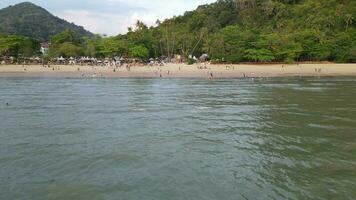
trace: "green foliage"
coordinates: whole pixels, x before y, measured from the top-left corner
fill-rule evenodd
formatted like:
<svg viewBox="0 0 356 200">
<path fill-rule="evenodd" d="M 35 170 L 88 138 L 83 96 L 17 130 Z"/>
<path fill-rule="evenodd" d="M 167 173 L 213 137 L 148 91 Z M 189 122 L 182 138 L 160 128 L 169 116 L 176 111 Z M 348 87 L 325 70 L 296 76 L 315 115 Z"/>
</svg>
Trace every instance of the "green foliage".
<svg viewBox="0 0 356 200">
<path fill-rule="evenodd" d="M 296 41 L 301 45 L 303 49 L 300 59 L 305 60 L 316 60 L 318 61 L 323 60 L 327 60 L 330 55 L 331 48 L 330 47 L 329 43 L 323 34 L 323 33 L 318 32 L 311 30 L 303 30 L 303 31 L 296 33 Z"/>
<path fill-rule="evenodd" d="M 20 56 L 25 56 L 27 57 L 40 54 L 39 53 L 39 42 L 35 40 L 28 38 L 19 36 L 9 35 L 0 35 L 0 55 L 12 56 L 16 58 Z"/>
<path fill-rule="evenodd" d="M 245 61 L 247 57 L 246 53 L 249 52 L 251 57 L 253 53 L 251 50 L 253 48 L 253 44 L 257 39 L 257 34 L 253 31 L 242 28 L 239 26 L 227 26 L 219 31 L 213 39 L 213 44 L 211 45 L 216 48 L 212 48 L 209 53 L 215 59 L 220 59 L 225 58 L 229 62 L 238 62 Z"/>
<path fill-rule="evenodd" d="M 337 62 L 350 62 L 355 63 L 356 61 L 356 29 L 352 28 L 345 32 L 338 33 L 338 34 L 332 44 L 332 53 L 333 59 Z"/>
<path fill-rule="evenodd" d="M 75 45 L 79 45 L 81 42 L 80 36 L 76 35 L 77 34 L 73 31 L 69 29 L 67 29 L 51 37 L 50 41 L 52 45 L 62 44 L 63 43 L 67 42 L 71 43 Z"/>
<path fill-rule="evenodd" d="M 98 36 L 94 39 L 92 39 L 88 37 L 84 37 L 83 40 L 84 40 L 83 47 L 83 53 L 85 56 L 94 57 L 98 56 L 98 50 L 99 52 L 98 44 L 97 44 L 100 39 L 100 37 Z"/>
<path fill-rule="evenodd" d="M 56 52 L 58 56 L 69 57 L 75 57 L 81 55 L 82 50 L 81 47 L 79 47 L 69 42 L 64 42 L 64 43 L 59 45 L 57 50 Z"/>
<path fill-rule="evenodd" d="M 136 58 L 143 59 L 143 60 L 148 58 L 149 52 L 149 50 L 145 47 L 141 45 L 137 46 L 134 46 L 130 48 L 130 53 L 131 57 Z"/>
<path fill-rule="evenodd" d="M 82 55 L 83 49 L 83 42 L 78 35 L 76 35 L 74 31 L 68 29 L 51 37 L 51 42 L 49 54 L 53 57 L 57 57 L 61 56 L 66 57 L 76 57 Z"/>
<path fill-rule="evenodd" d="M 258 62 L 269 62 L 274 60 L 275 58 L 270 50 L 266 49 L 248 49 L 244 51 L 245 55 L 245 58 L 246 56 L 247 60 L 252 60 Z"/>
<path fill-rule="evenodd" d="M 105 57 L 110 57 L 127 55 L 128 49 L 127 45 L 125 42 L 114 37 L 110 37 L 110 38 L 101 39 L 99 43 L 99 54 Z"/>
</svg>

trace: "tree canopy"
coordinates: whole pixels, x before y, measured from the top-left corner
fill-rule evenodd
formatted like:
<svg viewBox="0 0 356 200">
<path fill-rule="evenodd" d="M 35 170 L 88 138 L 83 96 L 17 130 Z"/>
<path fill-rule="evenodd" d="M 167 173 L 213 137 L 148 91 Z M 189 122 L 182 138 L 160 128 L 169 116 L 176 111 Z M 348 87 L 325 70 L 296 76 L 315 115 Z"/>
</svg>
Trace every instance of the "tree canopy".
<svg viewBox="0 0 356 200">
<path fill-rule="evenodd" d="M 12 56 L 16 58 L 20 57 L 21 56 L 25 57 L 34 55 L 38 55 L 40 47 L 39 42 L 30 38 L 12 35 L 1 35 L 0 33 L 0 55 Z"/>
</svg>

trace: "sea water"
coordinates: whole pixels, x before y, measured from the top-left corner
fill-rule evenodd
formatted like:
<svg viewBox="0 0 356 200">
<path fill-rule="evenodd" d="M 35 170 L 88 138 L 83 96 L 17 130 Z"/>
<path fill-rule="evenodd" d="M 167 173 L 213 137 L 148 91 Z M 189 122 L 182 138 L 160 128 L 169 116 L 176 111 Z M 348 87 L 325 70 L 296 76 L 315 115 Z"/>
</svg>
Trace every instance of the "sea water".
<svg viewBox="0 0 356 200">
<path fill-rule="evenodd" d="M 201 79 L 99 79 L 31 78 L 0 78 L 0 199 L 77 199 L 138 199 L 166 200 L 171 199 L 262 199 L 356 199 L 356 78 L 320 78 L 230 79 L 209 80 Z"/>
</svg>

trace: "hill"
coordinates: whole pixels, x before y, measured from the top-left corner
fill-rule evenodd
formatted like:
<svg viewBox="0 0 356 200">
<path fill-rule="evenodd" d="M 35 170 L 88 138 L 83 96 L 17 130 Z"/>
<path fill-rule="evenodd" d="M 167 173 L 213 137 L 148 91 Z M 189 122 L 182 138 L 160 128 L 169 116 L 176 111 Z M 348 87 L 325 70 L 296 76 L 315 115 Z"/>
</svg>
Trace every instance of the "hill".
<svg viewBox="0 0 356 200">
<path fill-rule="evenodd" d="M 51 36 L 61 32 L 67 29 L 71 29 L 77 34 L 81 36 L 93 36 L 93 34 L 86 30 L 82 27 L 68 22 L 53 15 L 44 9 L 29 2 L 26 2 L 5 8 L 0 10 L 0 33 L 6 34 L 26 36 L 42 41 L 48 41 Z"/>
<path fill-rule="evenodd" d="M 261 62 L 282 61 L 286 62 L 311 60 L 315 61 L 326 60 L 344 62 L 356 62 L 356 1 L 352 0 L 219 0 L 214 4 L 200 6 L 196 10 L 165 21 L 152 31 L 157 31 L 161 33 L 161 38 L 166 38 L 165 45 L 172 49 L 172 53 L 179 51 L 186 54 L 200 55 L 207 52 L 214 58 L 227 60 L 233 62 L 256 61 Z"/>
<path fill-rule="evenodd" d="M 283 62 L 306 61 L 319 61 L 356 62 L 356 0 L 219 0 L 211 4 L 199 6 L 196 10 L 188 12 L 181 16 L 174 17 L 161 22 L 157 21 L 157 27 L 148 27 L 140 22 L 125 35 L 120 35 L 116 38 L 129 44 L 142 45 L 148 49 L 151 57 L 164 55 L 170 57 L 174 54 L 180 54 L 187 58 L 190 54 L 197 57 L 207 52 L 216 61 L 240 62 Z"/>
</svg>

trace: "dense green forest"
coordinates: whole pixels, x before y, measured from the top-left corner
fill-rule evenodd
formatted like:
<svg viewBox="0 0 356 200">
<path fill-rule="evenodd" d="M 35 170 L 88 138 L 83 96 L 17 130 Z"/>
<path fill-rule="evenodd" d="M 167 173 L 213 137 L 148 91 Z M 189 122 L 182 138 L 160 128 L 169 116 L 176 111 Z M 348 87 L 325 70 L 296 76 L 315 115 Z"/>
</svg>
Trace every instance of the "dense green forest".
<svg viewBox="0 0 356 200">
<path fill-rule="evenodd" d="M 212 4 L 200 6 L 195 10 L 162 22 L 157 21 L 155 27 L 148 27 L 139 20 L 134 27 L 130 27 L 127 34 L 110 37 L 83 37 L 74 31 L 68 30 L 51 37 L 50 57 L 63 56 L 87 56 L 104 57 L 123 56 L 144 59 L 162 57 L 162 56 L 170 58 L 177 53 L 187 59 L 191 55 L 198 57 L 206 52 L 214 62 L 283 62 L 290 63 L 298 61 L 322 61 L 345 62 L 356 62 L 356 0 L 219 0 Z M 10 52 L 0 45 L 0 53 Z"/>
<path fill-rule="evenodd" d="M 83 27 L 77 26 L 64 20 L 54 16 L 50 13 L 44 9 L 29 2 L 26 2 L 5 8 L 0 10 L 0 33 L 6 34 L 19 35 L 33 38 L 42 41 L 48 41 L 50 37 L 67 29 L 71 29 L 79 35 L 82 36 L 93 36 L 93 34 L 85 30 Z"/>
<path fill-rule="evenodd" d="M 40 53 L 40 45 L 38 41 L 30 38 L 26 37 L 11 35 L 4 35 L 0 34 L 0 55 L 5 55 L 14 56 L 15 58 L 22 57 L 29 57 L 35 55 L 39 55 Z"/>
</svg>

